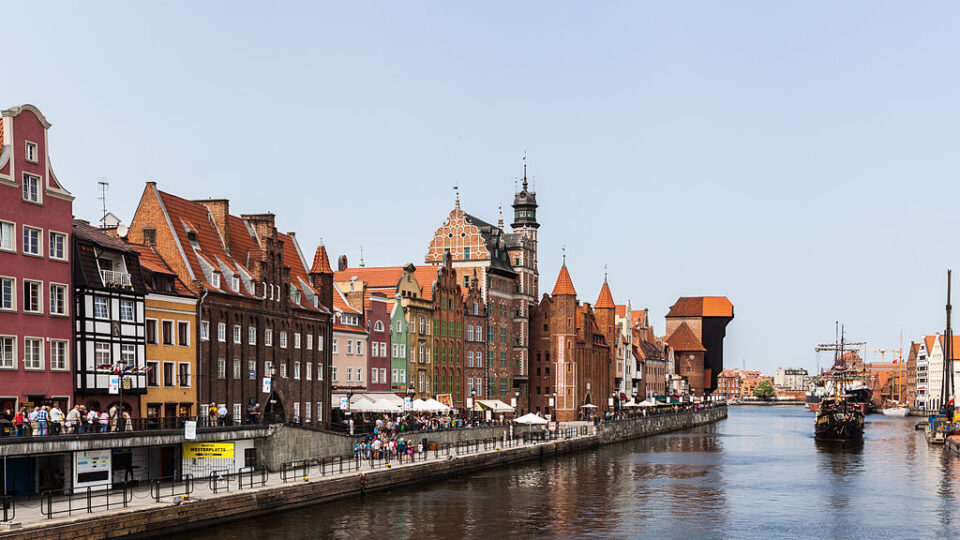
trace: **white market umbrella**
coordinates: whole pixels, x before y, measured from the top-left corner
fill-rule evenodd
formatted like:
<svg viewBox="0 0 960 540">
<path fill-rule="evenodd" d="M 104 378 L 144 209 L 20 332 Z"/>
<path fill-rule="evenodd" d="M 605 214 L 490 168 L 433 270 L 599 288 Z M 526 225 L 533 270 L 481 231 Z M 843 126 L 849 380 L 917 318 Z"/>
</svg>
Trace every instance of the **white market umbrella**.
<svg viewBox="0 0 960 540">
<path fill-rule="evenodd" d="M 515 423 L 526 424 L 547 424 L 547 420 L 532 413 L 529 413 L 514 420 Z"/>
<path fill-rule="evenodd" d="M 655 407 L 659 404 L 657 403 L 658 402 L 648 399 L 637 404 L 638 407 Z"/>
<path fill-rule="evenodd" d="M 429 408 L 427 410 L 434 412 L 443 412 L 451 408 L 447 406 L 432 398 L 427 399 L 424 404 Z"/>
<path fill-rule="evenodd" d="M 622 405 L 623 408 L 632 408 L 640 406 L 632 399 L 630 399 L 630 400 L 623 404 Z"/>
<path fill-rule="evenodd" d="M 580 407 L 582 408 L 597 408 L 597 406 L 592 404 L 586 404 L 582 406 Z"/>
</svg>

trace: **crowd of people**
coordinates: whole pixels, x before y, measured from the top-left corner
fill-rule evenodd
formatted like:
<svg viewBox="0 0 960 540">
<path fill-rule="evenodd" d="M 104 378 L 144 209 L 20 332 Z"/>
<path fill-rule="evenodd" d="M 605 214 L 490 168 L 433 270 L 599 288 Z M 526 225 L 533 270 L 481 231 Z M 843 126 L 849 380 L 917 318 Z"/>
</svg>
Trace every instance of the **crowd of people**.
<svg viewBox="0 0 960 540">
<path fill-rule="evenodd" d="M 78 404 L 71 408 L 65 414 L 57 403 L 52 405 L 39 405 L 32 408 L 23 407 L 16 411 L 6 410 L 0 418 L 0 423 L 6 425 L 6 430 L 10 435 L 18 437 L 84 433 L 100 433 L 133 430 L 133 422 L 128 410 L 121 411 L 117 404 L 112 405 L 109 409 L 100 411 Z"/>
</svg>

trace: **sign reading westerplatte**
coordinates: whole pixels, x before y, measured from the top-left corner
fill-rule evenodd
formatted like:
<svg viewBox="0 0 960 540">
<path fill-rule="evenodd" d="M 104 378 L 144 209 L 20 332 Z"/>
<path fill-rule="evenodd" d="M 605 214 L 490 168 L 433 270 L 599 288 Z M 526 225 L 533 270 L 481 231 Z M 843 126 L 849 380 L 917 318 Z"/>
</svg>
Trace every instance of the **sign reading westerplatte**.
<svg viewBox="0 0 960 540">
<path fill-rule="evenodd" d="M 232 459 L 234 456 L 234 443 L 214 442 L 202 442 L 198 443 L 183 443 L 182 448 L 182 454 L 183 458 L 228 458 Z"/>
</svg>

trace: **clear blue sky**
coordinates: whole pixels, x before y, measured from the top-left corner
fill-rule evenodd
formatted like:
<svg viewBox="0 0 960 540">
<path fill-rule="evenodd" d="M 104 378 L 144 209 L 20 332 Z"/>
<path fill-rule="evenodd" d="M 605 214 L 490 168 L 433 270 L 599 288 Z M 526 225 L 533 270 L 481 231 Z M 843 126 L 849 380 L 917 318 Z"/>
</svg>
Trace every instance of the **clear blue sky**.
<svg viewBox="0 0 960 540">
<path fill-rule="evenodd" d="M 565 245 L 574 284 L 584 300 L 595 301 L 607 263 L 615 299 L 650 307 L 659 332 L 668 307 L 681 295 L 729 295 L 737 316 L 728 328 L 727 363 L 772 371 L 779 365 L 816 366 L 812 345 L 832 339 L 834 320 L 845 321 L 850 336 L 887 348 L 942 328 L 946 267 L 960 268 L 956 246 L 960 120 L 958 7 L 950 2 L 609 2 L 601 3 L 522 2 L 224 3 L 64 3 L 4 2 L 5 36 L 0 105 L 36 103 L 51 121 L 52 158 L 60 180 L 76 195 L 75 214 L 94 221 L 98 215 L 97 178 L 110 179 L 109 210 L 129 221 L 147 179 L 184 198 L 229 197 L 234 212 L 276 212 L 280 229 L 295 232 L 308 253 L 322 236 L 329 250 L 357 262 L 362 244 L 367 265 L 421 263 L 432 234 L 453 206 L 453 184 L 460 184 L 464 209 L 493 222 L 500 203 L 508 209 L 525 150 L 541 204 L 540 288 L 552 289 Z"/>
</svg>

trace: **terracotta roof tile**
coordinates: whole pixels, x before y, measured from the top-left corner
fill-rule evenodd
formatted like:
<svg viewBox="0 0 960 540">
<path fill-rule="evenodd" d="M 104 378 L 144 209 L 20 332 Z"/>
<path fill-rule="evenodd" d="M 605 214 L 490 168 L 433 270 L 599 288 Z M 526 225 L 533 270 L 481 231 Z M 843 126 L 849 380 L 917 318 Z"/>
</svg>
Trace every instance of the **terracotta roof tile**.
<svg viewBox="0 0 960 540">
<path fill-rule="evenodd" d="M 602 287 L 598 298 L 594 307 L 596 309 L 615 309 L 615 305 L 608 283 L 605 281 Z"/>
<path fill-rule="evenodd" d="M 414 273 L 414 276 L 421 288 L 421 296 L 424 300 L 431 301 L 433 300 L 433 284 L 438 278 L 438 274 L 439 266 L 435 265 L 422 265 L 417 267 Z"/>
<path fill-rule="evenodd" d="M 671 308 L 666 317 L 733 317 L 733 304 L 725 297 L 681 297 Z"/>
<path fill-rule="evenodd" d="M 619 317 L 625 317 L 626 311 L 626 305 L 616 305 L 615 311 L 615 315 Z"/>
<path fill-rule="evenodd" d="M 335 272 L 334 277 L 334 281 L 338 283 L 348 282 L 355 277 L 360 281 L 366 282 L 367 287 L 378 289 L 390 288 L 395 290 L 403 273 L 403 266 L 391 266 L 389 267 L 367 267 L 349 268 L 345 270 Z"/>
<path fill-rule="evenodd" d="M 323 274 L 334 273 L 330 265 L 327 253 L 324 244 L 321 243 L 317 248 L 314 258 L 310 273 Z"/>
<path fill-rule="evenodd" d="M 136 250 L 140 253 L 140 264 L 142 268 L 154 273 L 166 274 L 173 278 L 174 282 L 174 289 L 177 295 L 194 297 L 195 296 L 187 287 L 161 256 L 153 247 L 140 244 L 129 243 L 128 245 Z M 148 291 L 151 290 L 150 284 L 145 281 Z"/>
<path fill-rule="evenodd" d="M 552 293 L 552 296 L 563 295 L 567 295 L 576 296 L 576 292 L 568 271 L 565 265 L 563 265 L 559 273 L 558 278 Z"/>
<path fill-rule="evenodd" d="M 686 323 L 681 323 L 673 333 L 667 339 L 669 345 L 678 351 L 707 351 Z"/>
</svg>

